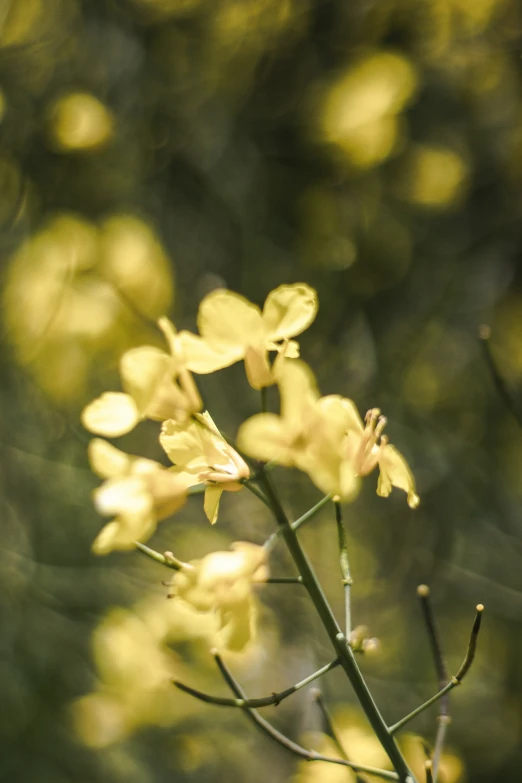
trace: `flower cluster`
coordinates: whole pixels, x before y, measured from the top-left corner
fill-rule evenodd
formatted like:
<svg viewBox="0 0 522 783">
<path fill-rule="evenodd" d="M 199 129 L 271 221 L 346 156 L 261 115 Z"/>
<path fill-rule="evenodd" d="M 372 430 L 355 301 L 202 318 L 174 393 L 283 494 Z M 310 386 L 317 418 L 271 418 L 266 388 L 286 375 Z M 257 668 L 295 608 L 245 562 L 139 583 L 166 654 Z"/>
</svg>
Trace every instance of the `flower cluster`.
<svg viewBox="0 0 522 783">
<path fill-rule="evenodd" d="M 81 421 L 94 435 L 112 438 L 127 434 L 144 418 L 161 422 L 159 441 L 172 465 L 168 468 L 155 461 L 126 454 L 98 436 L 89 445 L 89 456 L 93 471 L 105 481 L 93 494 L 97 511 L 112 518 L 95 539 L 94 550 L 101 555 L 115 549 L 128 549 L 154 534 L 157 523 L 183 508 L 189 493 L 205 490 L 204 510 L 211 524 L 216 523 L 222 491 L 237 491 L 254 480 L 250 458 L 302 469 L 321 491 L 345 502 L 355 499 L 362 478 L 379 467 L 378 494 L 387 497 L 394 486 L 406 492 L 408 503 L 413 509 L 419 502 L 413 477 L 404 458 L 383 433 L 386 421 L 378 409 L 369 410 L 363 422 L 353 401 L 338 395 L 320 396 L 312 370 L 299 358 L 299 345 L 294 339 L 313 322 L 318 308 L 316 291 L 302 283 L 280 286 L 269 294 L 262 310 L 244 298 L 226 290 L 214 290 L 201 303 L 198 316 L 199 335 L 177 330 L 165 316 L 157 322 L 170 350 L 146 345 L 128 350 L 119 361 L 123 392 L 106 392 L 84 408 Z M 264 548 L 246 542 L 233 544 L 231 551 L 213 553 L 202 560 L 183 565 L 174 580 L 175 595 L 201 612 L 213 612 L 226 646 L 239 649 L 251 638 L 255 609 L 250 586 L 267 578 Z M 204 407 L 192 373 L 207 374 L 226 367 L 243 359 L 247 378 L 254 390 L 277 384 L 280 396 L 280 414 L 265 412 L 253 416 L 240 426 L 237 449 L 223 436 Z"/>
</svg>

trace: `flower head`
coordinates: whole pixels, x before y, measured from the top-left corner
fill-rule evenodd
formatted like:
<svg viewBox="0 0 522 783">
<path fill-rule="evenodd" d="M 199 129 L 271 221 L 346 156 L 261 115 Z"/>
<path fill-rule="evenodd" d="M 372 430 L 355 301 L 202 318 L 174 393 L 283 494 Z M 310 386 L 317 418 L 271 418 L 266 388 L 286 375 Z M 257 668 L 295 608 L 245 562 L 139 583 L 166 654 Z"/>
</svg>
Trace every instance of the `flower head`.
<svg viewBox="0 0 522 783">
<path fill-rule="evenodd" d="M 218 644 L 233 650 L 241 650 L 253 636 L 255 631 L 255 605 L 252 592 L 252 585 L 266 581 L 268 574 L 266 548 L 247 542 L 234 542 L 229 551 L 218 551 L 211 553 L 202 559 L 193 561 L 176 574 L 173 581 L 174 595 L 184 600 L 199 612 L 215 612 L 219 621 Z"/>
<path fill-rule="evenodd" d="M 198 481 L 191 474 L 165 468 L 155 461 L 126 454 L 102 439 L 93 439 L 89 445 L 89 457 L 92 470 L 106 481 L 94 492 L 95 506 L 102 515 L 115 516 L 98 534 L 92 549 L 98 554 L 105 554 L 115 549 L 132 549 L 136 540 L 146 540 L 154 531 L 158 522 L 174 513 L 184 505 L 189 487 Z"/>
<path fill-rule="evenodd" d="M 161 421 L 172 418 L 184 421 L 190 414 L 200 410 L 202 405 L 199 393 L 184 360 L 182 341 L 168 318 L 161 318 L 158 323 L 165 336 L 170 348 L 170 354 L 154 346 L 141 346 L 128 350 L 120 359 L 120 374 L 125 392 L 106 392 L 85 407 L 82 413 L 82 421 L 86 429 L 96 434 L 113 437 L 125 434 L 134 428 L 139 421 L 146 418 Z"/>
<path fill-rule="evenodd" d="M 242 458 L 226 441 L 217 428 L 208 412 L 196 414 L 190 423 L 180 424 L 172 419 L 163 423 L 160 442 L 174 465 L 195 476 L 195 482 L 203 482 L 207 484 L 205 495 L 204 509 L 210 522 L 214 524 L 217 519 L 220 499 L 223 491 L 236 491 L 242 488 L 242 481 L 251 475 L 248 466 Z"/>
<path fill-rule="evenodd" d="M 238 440 L 241 449 L 258 459 L 275 461 L 282 465 L 293 466 L 305 471 L 321 490 L 347 500 L 353 499 L 359 489 L 359 481 L 378 465 L 381 470 L 377 491 L 380 496 L 389 496 L 393 485 L 407 492 L 409 506 L 415 508 L 419 502 L 413 477 L 405 460 L 382 433 L 386 422 L 378 410 L 369 411 L 364 425 L 352 400 L 337 395 L 319 396 L 312 371 L 303 362 L 285 359 L 276 370 L 281 399 L 281 415 L 263 413 L 252 417 L 243 424 L 239 431 Z"/>
<path fill-rule="evenodd" d="M 199 307 L 198 320 L 199 336 L 186 332 L 180 333 L 189 369 L 200 374 L 210 373 L 244 359 L 248 382 L 256 389 L 272 385 L 275 381 L 268 359 L 268 351 L 274 351 L 295 359 L 299 354 L 298 343 L 290 339 L 303 332 L 314 320 L 318 308 L 316 291 L 304 284 L 281 285 L 269 294 L 262 310 L 238 294 L 222 289 L 215 290 L 203 299 Z"/>
</svg>

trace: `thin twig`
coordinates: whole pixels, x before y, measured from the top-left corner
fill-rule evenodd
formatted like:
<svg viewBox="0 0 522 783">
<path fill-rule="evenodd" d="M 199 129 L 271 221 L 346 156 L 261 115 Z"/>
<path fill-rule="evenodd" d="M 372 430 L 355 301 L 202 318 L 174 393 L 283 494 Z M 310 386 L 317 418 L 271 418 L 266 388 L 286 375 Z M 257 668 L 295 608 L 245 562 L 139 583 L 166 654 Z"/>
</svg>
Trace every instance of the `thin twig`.
<svg viewBox="0 0 522 783">
<path fill-rule="evenodd" d="M 439 690 L 444 688 L 449 679 L 443 656 L 439 634 L 437 628 L 430 598 L 430 588 L 426 585 L 419 585 L 417 591 L 432 653 L 438 680 Z M 449 714 L 449 694 L 447 694 L 439 701 L 439 712 L 437 718 L 437 729 L 431 762 L 432 766 L 430 771 L 432 775 L 434 783 L 436 782 L 440 760 L 451 718 Z"/>
<path fill-rule="evenodd" d="M 345 635 L 350 639 L 351 629 L 351 590 L 352 580 L 349 563 L 346 536 L 345 530 L 343 522 L 342 507 L 340 501 L 334 501 L 337 528 L 339 545 L 339 558 L 342 580 L 344 588 L 345 622 Z"/>
<path fill-rule="evenodd" d="M 426 760 L 424 765 L 426 778 L 426 783 L 434 783 L 435 778 L 434 775 L 433 762 L 430 760 Z"/>
<path fill-rule="evenodd" d="M 469 640 L 466 655 L 464 660 L 456 675 L 452 677 L 449 683 L 435 695 L 392 726 L 389 727 L 390 734 L 394 734 L 407 723 L 448 693 L 455 687 L 460 684 L 471 666 L 475 656 L 478 633 L 480 629 L 482 614 L 484 606 L 480 603 L 476 608 L 476 613 Z"/>
<path fill-rule="evenodd" d="M 303 581 L 301 577 L 297 576 L 298 577 L 270 577 L 266 579 L 264 583 L 269 584 L 296 584 L 303 585 Z"/>
<path fill-rule="evenodd" d="M 178 681 L 173 680 L 173 684 L 180 690 L 202 701 L 219 706 L 242 708 L 259 708 L 271 705 L 279 705 L 282 701 L 288 697 L 334 668 L 340 664 L 337 658 L 308 677 L 287 689 L 280 692 L 271 694 L 270 696 L 245 700 L 241 698 L 235 699 L 216 697 L 202 692 L 192 688 Z"/>
<path fill-rule="evenodd" d="M 306 749 L 294 742 L 277 730 L 254 709 L 246 707 L 245 711 L 253 723 L 282 747 L 297 756 L 309 762 L 320 761 L 346 766 L 353 770 L 367 773 L 389 780 L 397 781 L 399 777 L 396 773 L 350 762 L 345 759 L 330 757 Z M 248 701 L 247 695 L 235 679 L 217 651 L 212 651 L 217 664 L 224 679 L 238 699 Z"/>
</svg>

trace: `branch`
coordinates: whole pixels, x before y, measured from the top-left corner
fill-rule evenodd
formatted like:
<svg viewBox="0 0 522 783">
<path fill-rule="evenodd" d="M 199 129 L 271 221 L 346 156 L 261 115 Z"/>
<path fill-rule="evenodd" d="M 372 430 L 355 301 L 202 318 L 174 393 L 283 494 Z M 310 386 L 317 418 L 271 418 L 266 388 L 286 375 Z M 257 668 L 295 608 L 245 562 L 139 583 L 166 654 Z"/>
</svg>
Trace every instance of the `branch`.
<svg viewBox="0 0 522 783">
<path fill-rule="evenodd" d="M 467 652 L 464 660 L 460 668 L 455 676 L 451 678 L 450 682 L 436 694 L 423 704 L 389 728 L 390 734 L 394 734 L 408 722 L 447 694 L 451 690 L 455 687 L 460 684 L 471 666 L 475 656 L 478 633 L 480 629 L 482 614 L 484 606 L 480 603 L 476 608 L 476 613 L 469 640 Z"/>
<path fill-rule="evenodd" d="M 352 580 L 349 563 L 345 530 L 343 522 L 342 507 L 340 501 L 334 500 L 337 527 L 339 546 L 339 555 L 342 580 L 344 588 L 345 618 L 345 635 L 350 639 L 351 629 L 351 590 Z"/>
<path fill-rule="evenodd" d="M 240 708 L 258 708 L 273 705 L 277 706 L 285 699 L 291 695 L 334 668 L 339 665 L 339 660 L 337 658 L 308 677 L 287 689 L 278 693 L 274 693 L 266 697 L 245 700 L 242 698 L 233 699 L 227 698 L 215 697 L 192 688 L 178 681 L 173 680 L 173 684 L 180 690 L 202 701 L 219 706 L 235 707 Z"/>
<path fill-rule="evenodd" d="M 444 688 L 449 679 L 443 656 L 430 598 L 430 588 L 426 585 L 419 585 L 417 590 L 432 652 L 440 690 Z M 438 769 L 442 752 L 451 718 L 449 714 L 449 693 L 440 699 L 439 712 L 437 718 L 437 729 L 434 748 L 431 763 L 430 772 L 434 783 L 436 783 Z"/>
<path fill-rule="evenodd" d="M 355 771 L 363 772 L 377 776 L 387 780 L 397 781 L 399 779 L 396 773 L 350 762 L 345 759 L 339 759 L 322 755 L 314 751 L 307 750 L 291 740 L 277 730 L 254 709 L 250 708 L 245 708 L 246 713 L 254 724 L 286 750 L 309 762 L 320 761 L 345 766 Z M 214 649 L 212 653 L 224 679 L 237 698 L 247 702 L 248 698 L 239 684 L 235 679 L 219 654 Z"/>
</svg>

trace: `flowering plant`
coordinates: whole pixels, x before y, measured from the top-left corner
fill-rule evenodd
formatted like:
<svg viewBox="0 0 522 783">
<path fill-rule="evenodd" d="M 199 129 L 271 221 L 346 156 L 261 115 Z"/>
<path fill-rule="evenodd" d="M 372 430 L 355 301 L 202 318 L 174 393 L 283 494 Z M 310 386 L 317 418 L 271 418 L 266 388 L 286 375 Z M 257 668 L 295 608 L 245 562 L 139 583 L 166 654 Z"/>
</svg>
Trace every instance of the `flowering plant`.
<svg viewBox="0 0 522 783">
<path fill-rule="evenodd" d="M 136 347 L 124 354 L 119 365 L 124 392 L 105 392 L 85 408 L 81 417 L 85 427 L 97 436 L 114 437 L 130 432 L 143 418 L 161 422 L 159 441 L 171 466 L 125 453 L 98 437 L 90 441 L 89 456 L 93 471 L 105 481 L 93 494 L 99 513 L 113 517 L 96 538 L 93 550 L 98 553 L 136 548 L 174 571 L 170 596 L 190 613 L 211 618 L 213 655 L 234 697 L 215 697 L 175 680 L 177 688 L 204 702 L 243 709 L 263 731 L 288 750 L 308 761 L 321 760 L 403 783 L 414 783 L 415 776 L 394 738 L 396 732 L 434 702 L 446 703 L 448 692 L 461 682 L 472 662 L 483 607 L 479 604 L 465 660 L 455 677 L 442 676 L 438 694 L 391 726 L 386 723 L 370 694 L 354 656 L 375 646 L 360 626 L 352 629 L 350 604 L 352 579 L 342 510 L 343 504 L 355 501 L 363 479 L 378 467 L 377 495 L 387 498 L 394 487 L 404 492 L 410 509 L 420 505 L 414 478 L 405 458 L 390 442 L 384 431 L 387 421 L 374 407 L 362 419 L 353 400 L 337 394 L 321 396 L 312 370 L 299 356 L 299 345 L 294 339 L 312 324 L 318 308 L 316 292 L 306 284 L 282 285 L 268 295 L 262 311 L 243 297 L 225 290 L 212 291 L 201 303 L 198 318 L 199 335 L 177 331 L 166 317 L 157 322 L 168 344 L 168 352 L 153 346 Z M 277 694 L 249 700 L 222 658 L 222 650 L 245 651 L 256 636 L 258 617 L 257 586 L 286 581 L 304 585 L 333 648 L 333 660 L 307 678 Z M 339 746 L 339 756 L 326 756 L 302 747 L 278 732 L 259 715 L 258 708 L 277 703 L 337 666 L 343 669 L 383 750 L 389 770 L 354 763 Z M 275 519 L 276 531 L 264 542 L 234 542 L 228 550 L 211 552 L 202 558 L 183 563 L 172 552 L 158 553 L 144 544 L 161 521 L 181 511 L 189 496 L 204 492 L 204 511 L 211 525 L 217 522 L 222 492 L 251 491 Z M 193 374 L 209 374 L 232 364 L 243 359 L 249 385 L 261 391 L 262 410 L 242 423 L 235 442 L 224 435 L 204 407 Z M 300 541 L 298 529 L 326 505 L 334 509 L 338 535 L 340 574 L 345 604 L 344 629 L 337 620 Z M 270 470 L 274 465 L 296 468 L 306 474 L 324 497 L 298 520 L 291 521 L 278 495 Z M 283 539 L 297 569 L 298 577 L 270 577 L 269 557 L 278 540 Z M 426 780 L 436 780 L 447 721 L 440 720 L 434 754 L 425 761 Z M 266 411 L 265 387 L 276 384 L 280 395 L 280 413 Z M 436 634 L 425 588 L 419 591 L 431 635 Z M 335 733 L 322 699 L 317 699 L 334 740 Z"/>
</svg>

